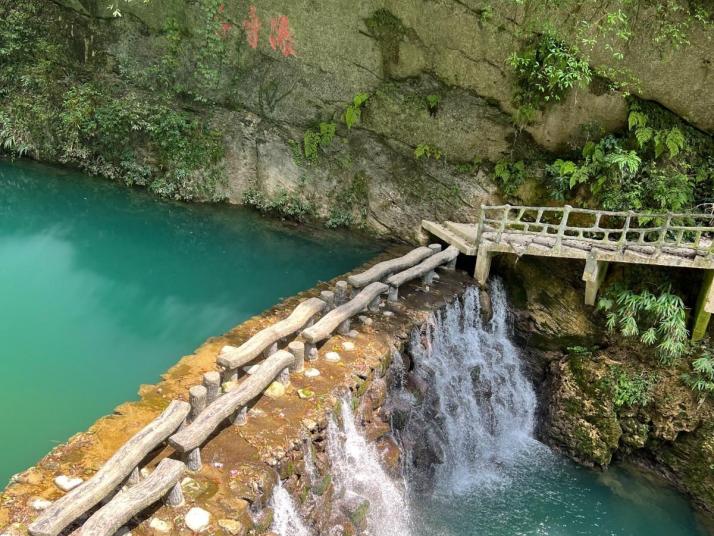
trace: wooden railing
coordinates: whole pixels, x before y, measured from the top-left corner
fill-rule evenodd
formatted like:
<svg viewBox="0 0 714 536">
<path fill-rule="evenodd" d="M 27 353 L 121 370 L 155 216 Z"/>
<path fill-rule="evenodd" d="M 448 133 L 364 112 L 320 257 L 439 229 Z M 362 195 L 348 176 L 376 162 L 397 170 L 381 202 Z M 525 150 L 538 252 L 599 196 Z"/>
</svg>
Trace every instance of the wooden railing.
<svg viewBox="0 0 714 536">
<path fill-rule="evenodd" d="M 621 212 L 575 208 L 568 205 L 561 207 L 499 206 L 482 206 L 476 237 L 477 245 L 483 238 L 499 243 L 505 234 L 552 237 L 554 247 L 560 247 L 566 239 L 598 244 L 621 251 L 629 247 L 646 247 L 649 253 L 671 252 L 678 249 L 695 250 L 698 255 L 714 256 L 714 228 L 711 214 L 691 213 L 641 213 L 630 211 Z"/>
<path fill-rule="evenodd" d="M 381 263 L 359 275 L 353 277 L 355 295 L 350 299 L 350 285 L 345 281 L 338 281 L 333 291 L 322 291 L 320 298 L 310 298 L 300 303 L 287 318 L 259 332 L 239 347 L 224 346 L 217 358 L 218 370 L 205 373 L 201 384 L 190 387 L 188 395 L 189 403 L 176 400 L 170 403 L 166 410 L 123 445 L 99 470 L 94 476 L 50 505 L 29 527 L 31 536 L 56 536 L 102 503 L 72 536 L 111 536 L 132 517 L 162 500 L 170 507 L 184 503 L 180 482 L 185 470 L 198 471 L 201 467 L 201 448 L 216 431 L 228 421 L 236 425 L 246 424 L 247 405 L 265 392 L 266 388 L 276 380 L 287 385 L 290 373 L 303 372 L 305 359 L 317 360 L 317 344 L 329 338 L 335 330 L 344 333 L 348 332 L 351 318 L 367 309 L 378 310 L 379 296 L 389 291 L 394 300 L 400 284 L 421 275 L 431 282 L 434 270 L 443 263 L 453 269 L 458 252 L 453 247 L 441 252 L 441 245 L 432 245 L 414 250 L 402 257 Z M 143 480 L 140 465 L 153 453 L 168 442 L 182 460 L 166 458 Z M 251 374 L 241 378 L 240 367 L 260 358 L 264 359 Z M 322 313 L 323 317 L 313 325 L 316 317 Z M 286 350 L 277 349 L 281 343 L 286 345 Z M 380 281 L 388 278 L 388 285 Z M 392 276 L 398 269 L 403 271 Z"/>
</svg>

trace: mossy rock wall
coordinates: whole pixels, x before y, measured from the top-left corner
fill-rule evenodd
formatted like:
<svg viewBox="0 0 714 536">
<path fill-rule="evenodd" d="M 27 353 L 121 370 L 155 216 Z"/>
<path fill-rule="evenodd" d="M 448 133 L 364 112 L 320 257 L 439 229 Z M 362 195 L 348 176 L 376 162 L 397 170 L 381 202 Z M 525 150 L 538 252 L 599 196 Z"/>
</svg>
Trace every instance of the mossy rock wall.
<svg viewBox="0 0 714 536">
<path fill-rule="evenodd" d="M 114 87 L 152 96 L 162 93 L 178 109 L 208 122 L 222 137 L 226 149 L 219 171 L 225 180 L 211 182 L 212 192 L 198 190 L 195 198 L 223 197 L 234 203 L 244 203 L 249 192 L 290 218 L 290 210 L 282 210 L 278 199 L 299 200 L 305 214 L 339 225 L 362 225 L 379 234 L 416 241 L 421 218 L 473 220 L 481 203 L 500 201 L 492 182 L 493 163 L 503 159 L 544 159 L 582 144 L 593 124 L 604 133 L 624 128 L 628 108 L 621 93 L 603 90 L 598 84 L 572 90 L 564 100 L 536 113 L 533 123 L 524 129 L 515 127 L 512 120 L 514 81 L 506 60 L 541 30 L 535 19 L 555 24 L 562 38 L 576 43 L 579 21 L 599 18 L 594 4 L 564 3 L 557 9 L 536 3 L 437 0 L 418 2 L 403 0 L 365 2 L 294 0 L 227 1 L 213 0 L 159 0 L 123 2 L 104 0 L 60 0 L 67 10 L 48 9 L 41 24 L 55 27 L 72 17 L 72 35 L 83 35 L 77 42 L 77 63 Z M 607 69 L 624 65 L 640 82 L 633 90 L 643 98 L 655 100 L 707 132 L 714 130 L 714 91 L 710 78 L 711 35 L 694 25 L 688 32 L 689 45 L 678 48 L 657 45 L 652 31 L 658 15 L 644 8 L 631 25 L 633 36 L 619 62 L 597 50 L 590 55 L 593 66 Z M 304 159 L 303 134 L 323 121 L 337 124 L 336 138 L 308 160 Z M 349 131 L 343 123 L 343 112 L 358 92 L 370 94 L 359 123 Z M 348 190 L 358 176 L 367 186 L 358 197 Z M 415 158 L 415 148 L 425 146 L 440 157 Z M 527 202 L 541 193 L 524 189 L 521 196 Z M 166 62 L 170 49 L 184 43 L 180 53 Z M 430 110 L 425 99 L 434 94 L 440 102 Z M 111 17 L 110 4 L 121 8 L 122 17 Z M 183 190 L 156 188 L 182 197 Z M 151 154 L 141 161 L 151 165 Z"/>
</svg>

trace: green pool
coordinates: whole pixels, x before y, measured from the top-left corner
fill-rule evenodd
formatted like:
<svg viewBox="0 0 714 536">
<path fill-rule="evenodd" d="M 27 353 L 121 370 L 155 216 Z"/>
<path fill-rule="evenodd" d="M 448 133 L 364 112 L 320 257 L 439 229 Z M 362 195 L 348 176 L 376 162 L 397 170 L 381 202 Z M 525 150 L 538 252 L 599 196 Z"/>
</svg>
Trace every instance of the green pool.
<svg viewBox="0 0 714 536">
<path fill-rule="evenodd" d="M 217 335 L 284 298 L 355 267 L 377 253 L 379 246 L 343 233 L 312 233 L 286 228 L 244 209 L 163 202 L 146 193 L 73 172 L 25 162 L 0 162 L 0 397 L 0 429 L 6 432 L 0 464 L 0 489 L 11 475 L 33 464 L 56 445 L 126 400 L 135 398 L 139 384 L 157 382 L 160 374 L 208 337 Z"/>
</svg>

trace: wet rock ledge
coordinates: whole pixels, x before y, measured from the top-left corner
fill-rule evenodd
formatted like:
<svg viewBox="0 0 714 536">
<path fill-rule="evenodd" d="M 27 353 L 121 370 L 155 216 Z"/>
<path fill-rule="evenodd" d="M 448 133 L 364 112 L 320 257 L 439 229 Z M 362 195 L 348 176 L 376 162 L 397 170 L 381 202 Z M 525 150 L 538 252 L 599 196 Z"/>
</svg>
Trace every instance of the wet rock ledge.
<svg viewBox="0 0 714 536">
<path fill-rule="evenodd" d="M 325 497 L 313 514 L 325 520 L 330 517 L 329 482 L 311 483 L 307 481 L 303 458 L 307 438 L 319 465 L 324 458 L 324 434 L 328 417 L 342 396 L 348 393 L 362 400 L 362 420 L 367 426 L 370 440 L 376 441 L 387 459 L 398 460 L 398 450 L 390 438 L 390 428 L 378 415 L 385 390 L 384 377 L 394 348 L 401 349 L 413 327 L 422 325 L 430 313 L 461 295 L 474 282 L 466 272 L 439 269 L 439 278 L 427 289 L 417 280 L 401 287 L 399 303 L 384 302 L 379 312 L 368 312 L 354 322 L 355 336 L 334 335 L 321 346 L 318 360 L 305 365 L 321 371 L 316 378 L 294 373 L 286 392 L 261 396 L 250 409 L 247 425 L 222 428 L 202 449 L 203 468 L 183 479 L 185 505 L 178 508 L 161 507 L 144 513 L 129 525 L 132 535 L 167 534 L 192 534 L 199 530 L 211 534 L 239 535 L 267 533 L 273 517 L 266 505 L 279 476 L 288 480 L 287 487 L 295 491 L 311 487 L 314 496 Z M 0 496 L 0 535 L 27 535 L 27 526 L 47 504 L 63 495 L 56 477 L 89 479 L 118 448 L 162 411 L 174 399 L 187 400 L 189 387 L 200 384 L 203 373 L 215 369 L 216 355 L 225 344 L 238 346 L 260 330 L 288 315 L 299 302 L 333 286 L 342 276 L 290 298 L 241 324 L 222 336 L 209 339 L 192 354 L 184 357 L 166 373 L 158 384 L 141 386 L 140 400 L 121 404 L 115 411 L 53 450 L 35 466 L 15 476 Z M 396 246 L 353 272 L 358 273 L 378 262 L 405 254 L 409 248 Z M 167 447 L 150 455 L 146 465 L 151 468 L 173 452 Z M 335 363 L 324 359 L 327 352 L 337 352 L 341 359 Z"/>
</svg>

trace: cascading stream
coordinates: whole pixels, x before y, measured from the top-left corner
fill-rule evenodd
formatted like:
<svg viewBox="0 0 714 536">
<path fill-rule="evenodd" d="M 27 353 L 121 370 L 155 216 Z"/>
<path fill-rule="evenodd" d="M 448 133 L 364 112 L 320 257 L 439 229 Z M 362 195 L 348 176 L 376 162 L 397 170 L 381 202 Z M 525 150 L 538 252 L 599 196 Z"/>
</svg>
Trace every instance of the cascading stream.
<svg viewBox="0 0 714 536">
<path fill-rule="evenodd" d="M 279 480 L 274 490 L 271 503 L 274 513 L 273 523 L 271 529 L 281 536 L 312 536 L 312 532 L 307 527 L 301 517 L 293 500 L 288 491 L 284 489 Z"/>
<path fill-rule="evenodd" d="M 328 452 L 339 501 L 354 511 L 362 505 L 367 505 L 367 534 L 378 536 L 407 536 L 411 533 L 409 507 L 406 497 L 405 489 L 388 476 L 381 464 L 378 452 L 368 441 L 356 425 L 353 413 L 348 400 L 343 400 L 341 404 L 342 428 L 333 418 L 328 425 Z"/>
<path fill-rule="evenodd" d="M 536 400 L 535 391 L 521 370 L 519 351 L 508 337 L 508 309 L 505 291 L 499 280 L 492 285 L 492 319 L 486 322 L 482 318 L 478 292 L 474 287 L 466 292 L 462 302 L 457 301 L 432 318 L 423 337 L 412 337 L 411 354 L 415 361 L 415 371 L 430 388 L 421 407 L 437 414 L 430 423 L 439 439 L 442 463 L 436 469 L 436 486 L 439 491 L 459 494 L 474 488 L 501 483 L 505 480 L 501 468 L 534 442 L 532 438 Z"/>
</svg>

